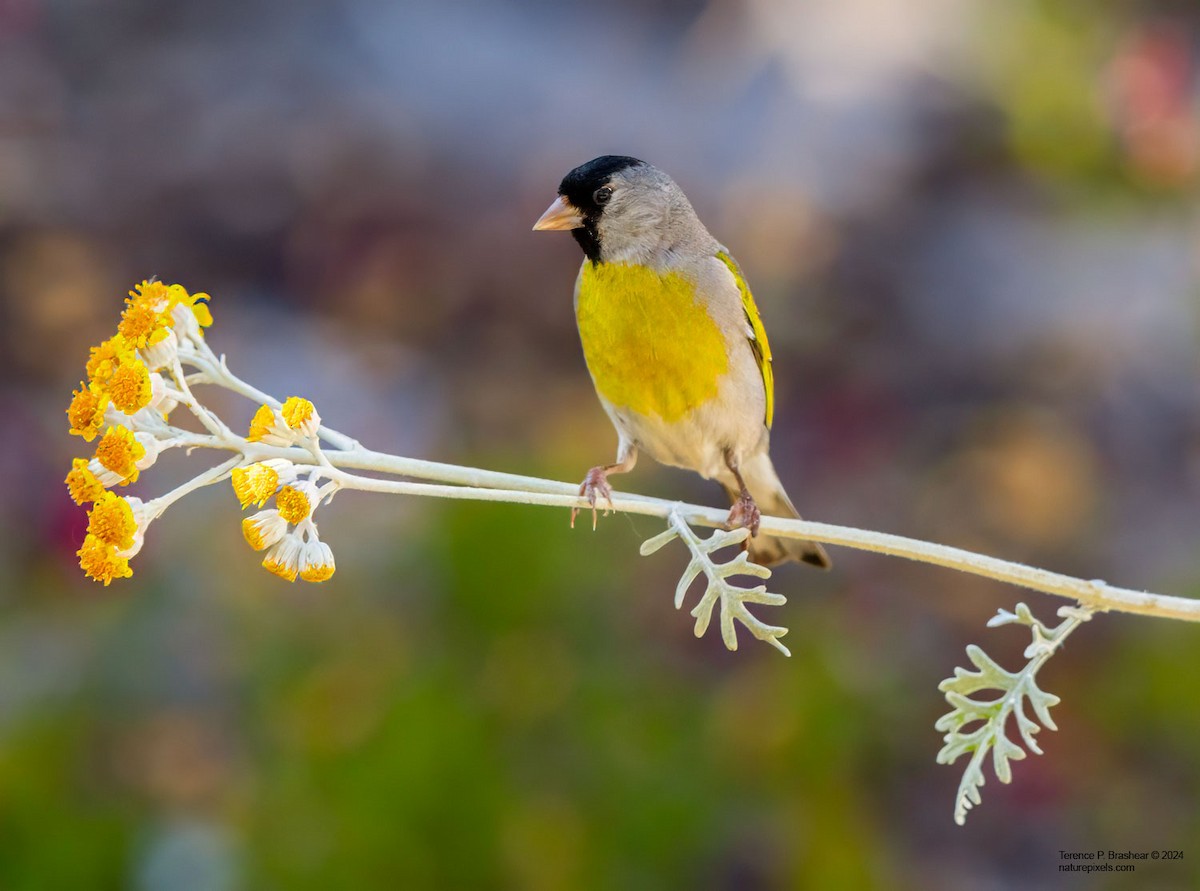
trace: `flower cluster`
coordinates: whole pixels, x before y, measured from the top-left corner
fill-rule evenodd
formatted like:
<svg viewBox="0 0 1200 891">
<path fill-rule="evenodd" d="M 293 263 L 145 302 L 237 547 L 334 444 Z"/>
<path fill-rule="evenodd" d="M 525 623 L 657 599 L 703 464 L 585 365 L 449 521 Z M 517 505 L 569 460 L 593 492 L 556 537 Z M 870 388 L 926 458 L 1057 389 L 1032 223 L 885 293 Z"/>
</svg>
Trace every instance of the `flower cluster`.
<svg viewBox="0 0 1200 891">
<path fill-rule="evenodd" d="M 88 532 L 77 554 L 86 575 L 105 584 L 133 574 L 128 562 L 143 546 L 147 526 L 186 493 L 230 476 L 241 506 L 275 504 L 243 521 L 243 534 L 252 547 L 265 552 L 263 566 L 286 580 L 325 581 L 336 571 L 331 548 L 319 539 L 312 513 L 341 485 L 331 478 L 337 473 L 320 449 L 321 418 L 311 401 L 294 395 L 281 403 L 261 403 L 245 436 L 239 436 L 193 395 L 192 385 L 215 384 L 245 395 L 259 393 L 233 376 L 205 342 L 204 331 L 212 322 L 206 293 L 190 294 L 183 286 L 150 280 L 138 284 L 129 294 L 115 334 L 91 349 L 85 375 L 67 410 L 71 433 L 96 446 L 91 457 L 75 459 L 65 481 L 73 502 L 88 507 Z M 177 447 L 230 450 L 237 456 L 150 502 L 112 491 L 136 482 L 166 449 Z M 201 434 L 177 425 L 170 415 L 182 405 L 204 430 Z M 301 463 L 271 454 L 290 451 Z"/>
<path fill-rule="evenodd" d="M 326 581 L 334 574 L 335 564 L 331 548 L 320 539 L 313 516 L 316 508 L 336 491 L 336 483 L 318 484 L 324 472 L 323 468 L 301 467 L 285 459 L 269 459 L 233 469 L 231 476 L 234 491 L 243 509 L 253 505 L 261 509 L 273 497 L 276 506 L 261 510 L 242 521 L 243 537 L 256 551 L 266 551 L 262 564 L 270 572 L 289 581 L 299 578 L 312 582 Z M 320 417 L 311 401 L 295 396 L 288 398 L 278 409 L 262 404 L 251 421 L 247 441 L 279 446 L 298 444 L 317 450 L 316 438 L 320 425 Z"/>
<path fill-rule="evenodd" d="M 247 440 L 251 442 L 261 442 L 267 445 L 288 446 L 305 441 L 314 442 L 320 427 L 320 417 L 311 401 L 292 395 L 277 409 L 265 404 L 260 406 L 251 422 Z"/>
<path fill-rule="evenodd" d="M 208 294 L 190 294 L 180 285 L 169 285 L 156 281 L 144 281 L 130 291 L 116 334 L 92 349 L 86 365 L 87 380 L 81 382 L 67 410 L 71 433 L 91 443 L 111 419 L 110 406 L 128 418 L 144 410 L 156 410 L 166 415 L 173 406 L 168 397 L 163 371 L 171 369 L 177 360 L 180 340 L 202 337 L 202 328 L 211 324 L 212 318 L 207 306 Z M 136 474 L 124 482 L 132 482 Z"/>
<path fill-rule="evenodd" d="M 92 457 L 75 459 L 65 481 L 71 498 L 79 505 L 90 505 L 87 535 L 77 554 L 85 574 L 107 585 L 114 579 L 132 575 L 128 560 L 142 547 L 145 529 L 165 506 L 115 494 L 109 490 L 136 482 L 141 472 L 153 465 L 163 450 L 174 446 L 181 431 L 169 425 L 169 415 L 180 399 L 173 380 L 181 345 L 203 339 L 202 329 L 212 323 L 205 293 L 190 294 L 181 285 L 144 280 L 130 292 L 116 333 L 90 351 L 85 377 L 67 409 L 70 432 L 89 443 L 98 440 Z"/>
</svg>

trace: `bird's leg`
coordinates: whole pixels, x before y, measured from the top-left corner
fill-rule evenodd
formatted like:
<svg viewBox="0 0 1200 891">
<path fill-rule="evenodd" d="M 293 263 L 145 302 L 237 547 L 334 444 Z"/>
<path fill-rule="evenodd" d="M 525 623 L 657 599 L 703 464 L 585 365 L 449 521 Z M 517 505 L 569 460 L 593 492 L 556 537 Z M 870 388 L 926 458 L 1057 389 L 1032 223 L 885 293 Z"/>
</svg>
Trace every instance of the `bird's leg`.
<svg viewBox="0 0 1200 891">
<path fill-rule="evenodd" d="M 586 497 L 593 512 L 593 530 L 597 527 L 597 496 L 606 499 L 610 509 L 612 505 L 612 492 L 607 480 L 608 474 L 629 472 L 636 464 L 638 454 L 636 446 L 622 441 L 618 449 L 617 462 L 612 464 L 597 466 L 589 470 L 579 490 L 580 496 Z M 571 508 L 571 527 L 574 528 L 575 520 L 580 508 Z"/>
<path fill-rule="evenodd" d="M 733 504 L 726 522 L 727 526 L 733 529 L 741 527 L 749 528 L 751 537 L 757 536 L 761 520 L 761 513 L 756 503 L 747 488 L 737 462 L 729 451 L 725 452 L 725 461 L 728 468 L 734 476 L 740 490 L 740 494 Z M 745 549 L 749 550 L 749 537 L 744 544 Z"/>
</svg>

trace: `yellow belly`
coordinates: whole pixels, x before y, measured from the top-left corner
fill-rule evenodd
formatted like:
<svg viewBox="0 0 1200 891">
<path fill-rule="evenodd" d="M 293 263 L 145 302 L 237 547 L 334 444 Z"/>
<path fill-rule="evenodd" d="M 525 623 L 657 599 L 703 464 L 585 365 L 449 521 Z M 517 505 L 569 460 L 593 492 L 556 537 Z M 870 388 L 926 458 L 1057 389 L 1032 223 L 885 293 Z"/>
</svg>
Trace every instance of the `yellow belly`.
<svg viewBox="0 0 1200 891">
<path fill-rule="evenodd" d="M 719 380 L 730 369 L 725 339 L 703 304 L 696 299 L 694 284 L 676 273 L 661 274 L 643 266 L 585 262 L 577 300 L 577 321 L 586 361 L 598 392 L 616 407 L 673 422 L 717 395 Z"/>
</svg>

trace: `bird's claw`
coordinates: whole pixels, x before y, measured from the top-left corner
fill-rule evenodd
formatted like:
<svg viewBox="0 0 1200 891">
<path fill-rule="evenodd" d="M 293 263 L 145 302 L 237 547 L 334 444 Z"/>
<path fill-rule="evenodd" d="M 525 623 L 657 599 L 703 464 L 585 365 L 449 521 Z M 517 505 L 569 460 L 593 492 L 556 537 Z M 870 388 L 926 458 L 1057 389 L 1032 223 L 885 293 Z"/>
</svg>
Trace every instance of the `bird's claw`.
<svg viewBox="0 0 1200 891">
<path fill-rule="evenodd" d="M 750 538 L 757 536 L 761 520 L 761 513 L 755 502 L 748 492 L 744 492 L 734 503 L 727 518 L 726 525 L 731 529 L 746 527 L 750 532 Z M 749 549 L 749 537 L 743 546 Z"/>
<path fill-rule="evenodd" d="M 579 489 L 579 495 L 587 499 L 593 514 L 593 531 L 597 527 L 597 496 L 603 497 L 608 503 L 605 513 L 614 508 L 612 498 L 612 491 L 607 479 L 607 470 L 601 466 L 597 466 L 588 471 Z M 574 528 L 575 520 L 580 509 L 572 507 L 571 516 L 571 528 Z"/>
</svg>

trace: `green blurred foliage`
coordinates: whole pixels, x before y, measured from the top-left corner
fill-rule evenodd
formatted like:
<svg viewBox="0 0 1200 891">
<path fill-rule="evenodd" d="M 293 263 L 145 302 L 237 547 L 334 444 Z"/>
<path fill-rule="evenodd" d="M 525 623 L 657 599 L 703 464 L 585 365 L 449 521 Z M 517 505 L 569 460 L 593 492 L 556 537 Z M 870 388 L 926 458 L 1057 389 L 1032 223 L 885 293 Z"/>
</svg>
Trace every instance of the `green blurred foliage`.
<svg viewBox="0 0 1200 891">
<path fill-rule="evenodd" d="M 1116 31 L 1115 22 L 1096 13 L 1096 4 L 1062 0 L 1021 0 L 990 11 L 996 39 L 981 42 L 988 63 L 984 70 L 991 81 L 992 97 L 1004 111 L 1011 145 L 1023 164 L 1049 177 L 1070 177 L 1102 182 L 1117 173 L 1115 146 L 1105 115 L 1102 74 Z"/>
</svg>

